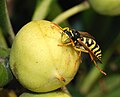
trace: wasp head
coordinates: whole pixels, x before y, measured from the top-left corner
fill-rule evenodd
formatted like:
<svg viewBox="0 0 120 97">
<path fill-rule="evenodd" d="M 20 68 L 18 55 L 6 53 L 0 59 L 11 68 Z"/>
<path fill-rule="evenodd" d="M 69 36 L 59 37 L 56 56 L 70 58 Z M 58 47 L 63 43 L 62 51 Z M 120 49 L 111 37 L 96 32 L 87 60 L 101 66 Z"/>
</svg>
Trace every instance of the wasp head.
<svg viewBox="0 0 120 97">
<path fill-rule="evenodd" d="M 62 32 L 61 37 L 61 42 L 64 43 L 70 43 L 70 37 L 64 32 Z"/>
<path fill-rule="evenodd" d="M 62 29 L 64 30 L 63 31 L 61 35 L 61 42 L 64 43 L 70 43 L 71 41 L 70 40 L 72 36 L 71 32 L 72 34 L 72 30 L 70 28 L 66 27 Z"/>
</svg>

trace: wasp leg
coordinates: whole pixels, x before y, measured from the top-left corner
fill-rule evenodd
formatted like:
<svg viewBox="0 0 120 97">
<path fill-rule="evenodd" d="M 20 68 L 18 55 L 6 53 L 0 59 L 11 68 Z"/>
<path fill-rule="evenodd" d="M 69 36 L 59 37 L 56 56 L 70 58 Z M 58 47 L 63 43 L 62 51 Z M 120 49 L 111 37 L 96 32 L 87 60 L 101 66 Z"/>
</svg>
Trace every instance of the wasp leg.
<svg viewBox="0 0 120 97">
<path fill-rule="evenodd" d="M 82 63 L 81 56 L 81 51 L 79 51 L 78 56 L 79 56 L 75 63 L 77 63 L 80 59 L 80 63 Z"/>
<path fill-rule="evenodd" d="M 88 51 L 86 50 L 81 49 L 74 47 L 75 50 L 79 52 L 78 56 L 79 54 L 79 59 L 82 64 L 81 56 L 81 52 L 88 53 Z"/>
<path fill-rule="evenodd" d="M 78 61 L 79 59 L 82 64 L 81 54 L 81 51 L 79 51 L 79 55 L 78 53 L 79 57 Z"/>
<path fill-rule="evenodd" d="M 85 50 L 78 48 L 74 47 L 75 50 L 80 52 L 89 53 L 87 50 Z"/>
<path fill-rule="evenodd" d="M 70 43 L 65 43 L 67 44 L 62 43 L 57 45 L 60 46 L 68 46 L 72 44 Z"/>
<path fill-rule="evenodd" d="M 90 56 L 92 61 L 93 61 L 96 67 L 102 74 L 107 75 L 104 71 L 100 69 L 94 59 L 90 53 L 89 54 Z"/>
</svg>

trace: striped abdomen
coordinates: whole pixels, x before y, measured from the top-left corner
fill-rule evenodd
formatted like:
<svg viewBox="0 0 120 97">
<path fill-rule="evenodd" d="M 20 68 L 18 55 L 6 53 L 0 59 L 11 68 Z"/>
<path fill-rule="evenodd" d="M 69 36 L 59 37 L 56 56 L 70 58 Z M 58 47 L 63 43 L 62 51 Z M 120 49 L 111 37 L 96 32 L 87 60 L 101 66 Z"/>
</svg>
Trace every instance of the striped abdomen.
<svg viewBox="0 0 120 97">
<path fill-rule="evenodd" d="M 93 53 L 101 62 L 101 58 L 102 56 L 100 47 L 96 42 L 96 41 L 90 38 L 83 37 L 81 40 Z"/>
</svg>

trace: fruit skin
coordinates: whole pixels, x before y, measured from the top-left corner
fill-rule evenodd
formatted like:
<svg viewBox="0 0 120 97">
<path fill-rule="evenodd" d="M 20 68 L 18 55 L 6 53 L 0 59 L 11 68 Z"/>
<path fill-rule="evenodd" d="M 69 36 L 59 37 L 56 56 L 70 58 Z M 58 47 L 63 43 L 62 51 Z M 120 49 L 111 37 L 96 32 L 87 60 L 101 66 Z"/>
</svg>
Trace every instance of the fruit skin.
<svg viewBox="0 0 120 97">
<path fill-rule="evenodd" d="M 107 15 L 112 16 L 120 15 L 120 0 L 88 0 L 92 8 L 97 12 L 103 15 Z"/>
<path fill-rule="evenodd" d="M 33 93 L 35 94 L 29 93 L 24 93 L 21 95 L 19 96 L 22 97 L 71 97 L 71 96 L 64 92 L 59 90 L 51 92 L 41 94 L 37 94 Z"/>
<path fill-rule="evenodd" d="M 78 69 L 80 61 L 79 63 L 78 58 L 79 58 L 77 52 L 71 47 L 59 46 L 57 45 L 61 43 L 61 35 L 60 31 L 62 31 L 58 26 L 48 21 L 42 20 L 39 21 L 32 21 L 25 25 L 17 34 L 14 41 L 11 49 L 10 58 L 10 66 L 12 71 L 15 76 L 23 86 L 32 91 L 37 92 L 46 92 L 51 91 L 66 85 L 67 84 L 73 79 Z"/>
</svg>

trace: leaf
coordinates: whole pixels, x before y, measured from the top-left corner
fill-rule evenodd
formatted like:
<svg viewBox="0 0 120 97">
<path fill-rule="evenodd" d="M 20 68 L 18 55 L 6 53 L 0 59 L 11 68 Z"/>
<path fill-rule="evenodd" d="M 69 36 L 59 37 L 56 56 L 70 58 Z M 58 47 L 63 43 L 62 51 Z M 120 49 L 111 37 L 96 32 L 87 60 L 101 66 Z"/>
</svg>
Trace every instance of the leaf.
<svg viewBox="0 0 120 97">
<path fill-rule="evenodd" d="M 0 88 L 4 87 L 13 77 L 11 72 L 9 68 L 9 63 L 7 58 L 2 58 L 4 59 L 0 58 Z"/>
<path fill-rule="evenodd" d="M 7 84 L 8 80 L 8 74 L 6 68 L 4 67 L 4 63 L 0 63 L 0 88 Z"/>
</svg>

